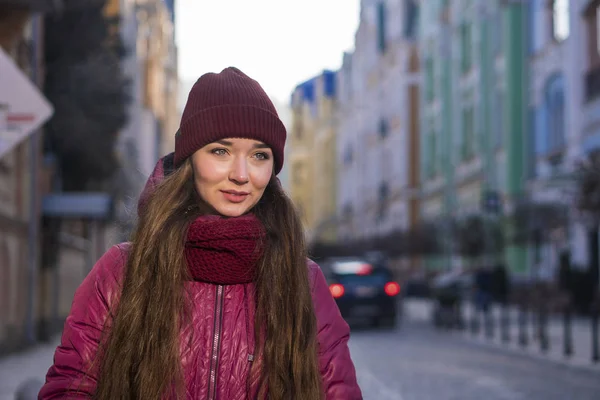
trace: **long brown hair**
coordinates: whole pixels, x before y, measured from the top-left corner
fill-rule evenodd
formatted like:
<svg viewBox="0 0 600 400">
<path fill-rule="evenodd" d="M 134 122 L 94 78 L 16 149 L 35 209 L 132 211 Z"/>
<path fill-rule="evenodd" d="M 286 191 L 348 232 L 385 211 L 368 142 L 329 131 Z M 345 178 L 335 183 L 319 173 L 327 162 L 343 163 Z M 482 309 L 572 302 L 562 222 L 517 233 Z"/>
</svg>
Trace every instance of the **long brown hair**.
<svg viewBox="0 0 600 400">
<path fill-rule="evenodd" d="M 119 302 L 106 324 L 105 334 L 98 352 L 99 374 L 95 398 L 101 400 L 128 399 L 156 399 L 166 396 L 184 399 L 185 392 L 181 362 L 179 336 L 182 325 L 186 323 L 188 314 L 184 286 L 188 277 L 184 254 L 184 244 L 189 225 L 198 213 L 206 213 L 210 209 L 198 196 L 194 186 L 191 163 L 186 162 L 158 185 L 148 199 L 134 232 L 128 257 Z M 263 223 L 267 233 L 265 252 L 259 263 L 255 287 L 256 307 L 255 320 L 256 350 L 262 359 L 259 398 L 315 400 L 322 398 L 322 386 L 317 357 L 316 322 L 306 264 L 306 250 L 302 225 L 292 204 L 274 176 L 253 211 Z M 199 212 L 192 214 L 187 212 L 191 207 Z"/>
</svg>

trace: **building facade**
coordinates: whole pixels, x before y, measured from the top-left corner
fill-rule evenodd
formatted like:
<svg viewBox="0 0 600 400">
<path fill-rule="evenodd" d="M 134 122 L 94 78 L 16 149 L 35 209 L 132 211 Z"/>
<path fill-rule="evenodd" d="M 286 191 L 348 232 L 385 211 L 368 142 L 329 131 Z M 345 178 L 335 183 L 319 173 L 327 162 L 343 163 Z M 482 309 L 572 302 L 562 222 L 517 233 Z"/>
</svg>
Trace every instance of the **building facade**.
<svg viewBox="0 0 600 400">
<path fill-rule="evenodd" d="M 291 105 L 286 102 L 280 102 L 274 99 L 272 99 L 275 107 L 278 113 L 280 119 L 284 125 L 286 129 L 287 135 L 286 143 L 284 149 L 284 159 L 285 161 L 282 169 L 278 175 L 278 177 L 284 190 L 288 193 L 290 192 L 289 169 L 288 165 L 290 153 L 290 147 L 291 117 Z"/>
<path fill-rule="evenodd" d="M 335 240 L 337 228 L 335 223 L 336 211 L 336 137 L 337 131 L 336 108 L 336 73 L 332 71 L 324 71 L 323 73 L 299 85 L 291 96 L 291 127 L 288 138 L 289 143 L 287 181 L 290 195 L 302 217 L 309 240 L 320 240 L 331 241 Z"/>
<path fill-rule="evenodd" d="M 336 161 L 337 123 L 336 115 L 337 107 L 336 84 L 336 73 L 332 71 L 325 71 L 315 79 L 315 97 L 316 117 L 314 133 L 313 154 L 313 160 L 315 171 L 313 183 L 314 187 L 314 194 L 318 194 L 313 197 L 314 207 L 314 222 L 310 236 L 311 240 L 318 240 L 331 242 L 335 241 L 337 232 L 336 218 L 337 206 L 336 200 L 337 194 L 337 165 Z"/>
<path fill-rule="evenodd" d="M 339 234 L 342 239 L 368 237 L 408 228 L 415 222 L 418 215 L 418 200 L 414 195 L 418 186 L 420 162 L 418 149 L 419 141 L 419 58 L 416 38 L 417 30 L 418 4 L 413 1 L 361 1 L 361 14 L 353 52 L 344 54 L 342 65 L 338 75 L 338 110 L 339 130 L 337 142 L 338 186 L 337 206 Z"/>
<path fill-rule="evenodd" d="M 572 8 L 574 2 L 563 0 L 546 1 L 534 0 L 527 4 L 527 14 L 526 31 L 528 40 L 526 50 L 529 63 L 529 87 L 527 103 L 528 137 L 525 168 L 527 180 L 527 197 L 535 204 L 562 204 L 566 209 L 570 208 L 570 199 L 565 195 L 563 187 L 554 183 L 561 180 L 572 169 L 580 154 L 576 143 L 578 118 L 574 118 L 577 109 L 571 106 L 580 103 L 575 94 L 577 82 L 571 78 L 573 64 L 578 55 L 572 51 L 583 48 L 570 37 Z M 544 276 L 555 276 L 558 262 L 557 242 L 545 239 L 543 243 L 534 244 L 529 252 L 527 262 L 530 267 Z M 573 250 L 576 248 L 576 259 L 581 257 L 582 245 L 585 241 L 580 227 L 575 221 L 571 221 L 568 231 Z"/>
<path fill-rule="evenodd" d="M 49 178 L 44 174 L 40 135 L 41 131 L 37 129 L 27 134 L 10 150 L 0 152 L 0 353 L 35 341 L 37 325 L 40 319 L 39 303 L 47 299 L 39 289 L 39 281 L 40 205 L 37 200 L 49 189 Z M 0 45 L 3 57 L 7 56 L 20 72 L 34 86 L 40 88 L 43 83 L 43 48 L 40 34 L 43 30 L 43 12 L 52 11 L 44 2 L 31 2 L 26 6 L 18 6 L 13 2 L 0 2 Z M 10 96 L 7 104 L 0 104 L 0 150 L 4 147 L 5 134 L 11 126 L 27 120 L 25 115 L 11 114 L 11 105 Z M 0 86 L 0 92 L 7 90 L 2 95 L 8 94 L 8 89 Z M 9 72 L 0 70 L 1 75 Z"/>
<path fill-rule="evenodd" d="M 568 4 L 568 35 L 565 41 L 564 57 L 566 62 L 563 78 L 566 86 L 565 118 L 567 127 L 564 133 L 564 139 L 566 143 L 565 160 L 567 170 L 572 170 L 573 162 L 600 148 L 600 40 L 598 36 L 600 29 L 600 0 L 570 0 Z M 585 226 L 580 221 L 574 220 L 569 233 L 570 245 L 574 266 L 588 267 L 589 257 Z"/>
<path fill-rule="evenodd" d="M 313 187 L 314 166 L 312 152 L 314 140 L 315 111 L 314 78 L 297 86 L 291 97 L 291 114 L 292 124 L 287 140 L 289 144 L 288 162 L 289 173 L 288 177 L 289 187 L 289 193 L 307 229 L 310 230 L 314 224 Z"/>
<path fill-rule="evenodd" d="M 125 233 L 131 229 L 138 197 L 146 180 L 160 157 L 174 150 L 174 136 L 179 126 L 181 113 L 179 106 L 178 88 L 179 84 L 177 61 L 177 51 L 174 35 L 174 1 L 154 0 L 112 0 L 122 19 L 121 32 L 125 44 L 130 50 L 130 55 L 124 62 L 125 73 L 132 79 L 132 102 L 129 107 L 129 123 L 120 133 L 118 147 L 123 169 L 123 175 L 130 189 L 125 201 L 118 206 L 118 217 L 124 228 Z M 126 239 L 124 235 L 120 240 Z"/>
<path fill-rule="evenodd" d="M 505 212 L 509 210 L 512 204 L 524 195 L 528 173 L 526 162 L 529 158 L 525 152 L 530 151 L 527 135 L 528 62 L 526 48 L 527 6 L 525 2 L 512 2 L 467 0 L 453 1 L 437 0 L 422 2 L 420 48 L 424 66 L 421 134 L 423 218 L 427 220 L 450 221 L 476 214 L 494 218 L 499 210 L 491 211 L 485 207 L 488 198 L 500 199 Z M 526 264 L 526 249 L 518 246 L 509 246 L 507 253 L 508 263 L 517 271 L 523 272 Z M 459 261 L 448 253 L 438 261 L 437 266 L 450 267 Z"/>
</svg>

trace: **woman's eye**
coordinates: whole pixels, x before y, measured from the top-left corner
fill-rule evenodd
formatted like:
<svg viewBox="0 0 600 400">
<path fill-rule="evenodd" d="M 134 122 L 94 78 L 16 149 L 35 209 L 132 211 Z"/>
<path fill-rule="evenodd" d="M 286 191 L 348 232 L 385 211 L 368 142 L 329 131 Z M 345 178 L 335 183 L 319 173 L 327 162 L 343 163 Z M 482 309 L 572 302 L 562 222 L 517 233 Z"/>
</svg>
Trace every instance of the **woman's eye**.
<svg viewBox="0 0 600 400">
<path fill-rule="evenodd" d="M 215 148 L 217 149 L 213 149 L 211 152 L 216 155 L 224 155 L 226 154 L 226 150 L 221 148 Z"/>
<path fill-rule="evenodd" d="M 256 153 L 255 156 L 257 159 L 262 160 L 267 160 L 269 159 L 269 155 L 266 153 L 262 153 Z"/>
</svg>

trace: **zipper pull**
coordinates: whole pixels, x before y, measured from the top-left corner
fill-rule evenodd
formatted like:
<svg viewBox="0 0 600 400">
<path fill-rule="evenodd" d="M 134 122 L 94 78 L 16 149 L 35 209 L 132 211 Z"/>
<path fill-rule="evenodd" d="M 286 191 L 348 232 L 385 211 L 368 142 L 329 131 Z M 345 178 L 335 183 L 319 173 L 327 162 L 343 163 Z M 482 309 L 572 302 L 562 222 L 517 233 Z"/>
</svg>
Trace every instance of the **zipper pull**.
<svg viewBox="0 0 600 400">
<path fill-rule="evenodd" d="M 248 354 L 248 360 L 249 362 L 253 362 L 254 358 L 254 355 L 252 354 Z"/>
</svg>

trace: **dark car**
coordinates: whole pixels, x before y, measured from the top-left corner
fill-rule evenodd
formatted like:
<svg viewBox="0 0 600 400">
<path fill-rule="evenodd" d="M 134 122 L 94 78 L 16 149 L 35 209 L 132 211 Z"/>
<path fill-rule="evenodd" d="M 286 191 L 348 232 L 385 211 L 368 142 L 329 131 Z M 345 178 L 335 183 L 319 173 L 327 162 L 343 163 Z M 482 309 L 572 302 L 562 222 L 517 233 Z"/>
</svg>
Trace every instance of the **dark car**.
<svg viewBox="0 0 600 400">
<path fill-rule="evenodd" d="M 363 259 L 353 258 L 346 258 L 342 259 L 332 259 L 322 265 L 323 271 L 328 281 L 331 293 L 337 303 L 343 317 L 348 321 L 358 319 L 370 321 L 374 326 L 393 327 L 396 323 L 400 290 L 400 285 L 393 280 L 393 274 L 385 265 L 370 263 Z"/>
</svg>

